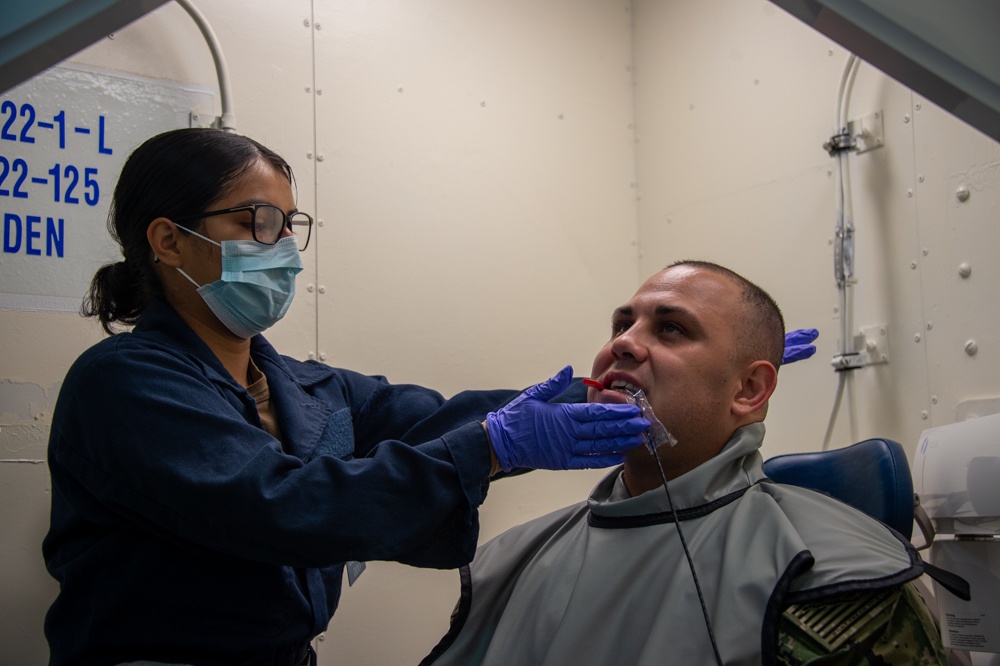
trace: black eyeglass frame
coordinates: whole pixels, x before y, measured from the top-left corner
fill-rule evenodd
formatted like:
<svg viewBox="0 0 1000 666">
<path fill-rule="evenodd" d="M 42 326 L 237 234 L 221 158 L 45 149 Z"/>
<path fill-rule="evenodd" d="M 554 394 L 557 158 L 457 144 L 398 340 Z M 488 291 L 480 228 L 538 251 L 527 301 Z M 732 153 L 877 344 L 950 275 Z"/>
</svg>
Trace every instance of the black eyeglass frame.
<svg viewBox="0 0 1000 666">
<path fill-rule="evenodd" d="M 291 216 L 301 216 L 307 220 L 307 226 L 305 242 L 297 250 L 302 253 L 307 247 L 311 237 L 311 231 L 313 224 L 313 218 L 306 212 L 296 211 L 289 215 L 285 214 L 280 208 L 271 204 L 248 204 L 227 209 L 209 211 L 195 215 L 172 218 L 173 222 L 178 223 L 238 212 L 247 211 L 251 212 L 250 229 L 254 241 L 266 245 L 275 245 L 281 238 L 281 231 L 273 242 L 266 242 L 257 238 L 256 229 L 256 213 L 259 208 L 268 208 L 276 210 L 283 216 L 282 231 L 286 228 L 292 231 L 294 236 L 299 237 L 292 226 Z"/>
</svg>

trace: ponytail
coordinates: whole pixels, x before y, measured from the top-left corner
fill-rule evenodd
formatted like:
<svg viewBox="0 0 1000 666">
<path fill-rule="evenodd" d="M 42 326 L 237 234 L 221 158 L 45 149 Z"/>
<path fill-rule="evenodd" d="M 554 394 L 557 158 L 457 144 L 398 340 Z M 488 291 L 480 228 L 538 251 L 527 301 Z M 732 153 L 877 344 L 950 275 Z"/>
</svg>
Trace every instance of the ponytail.
<svg viewBox="0 0 1000 666">
<path fill-rule="evenodd" d="M 151 296 L 160 292 L 158 280 L 149 268 L 134 270 L 125 260 L 119 262 L 106 264 L 97 271 L 92 279 L 88 293 L 85 297 L 81 309 L 81 314 L 88 317 L 97 317 L 105 331 L 111 335 L 117 332 L 112 325 L 118 323 L 128 326 L 134 325 L 138 318 L 148 305 Z"/>
</svg>

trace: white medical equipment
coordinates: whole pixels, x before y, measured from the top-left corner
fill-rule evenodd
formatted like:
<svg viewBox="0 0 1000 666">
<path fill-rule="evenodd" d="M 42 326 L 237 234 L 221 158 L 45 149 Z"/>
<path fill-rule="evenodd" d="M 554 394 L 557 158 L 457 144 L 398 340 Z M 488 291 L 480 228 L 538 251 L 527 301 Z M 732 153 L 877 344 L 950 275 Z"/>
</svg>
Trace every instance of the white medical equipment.
<svg viewBox="0 0 1000 666">
<path fill-rule="evenodd" d="M 973 652 L 1000 653 L 1000 413 L 926 430 L 921 435 L 912 467 L 914 492 L 934 529 L 928 559 L 931 564 L 961 576 L 970 584 L 971 601 L 964 601 L 944 591 L 935 583 L 938 618 L 945 647 Z"/>
</svg>

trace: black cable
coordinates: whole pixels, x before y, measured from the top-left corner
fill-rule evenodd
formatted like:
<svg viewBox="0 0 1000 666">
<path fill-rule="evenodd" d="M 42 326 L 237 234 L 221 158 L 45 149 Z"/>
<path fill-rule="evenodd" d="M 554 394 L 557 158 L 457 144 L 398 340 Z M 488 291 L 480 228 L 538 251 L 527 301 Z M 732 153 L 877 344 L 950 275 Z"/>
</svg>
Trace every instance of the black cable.
<svg viewBox="0 0 1000 666">
<path fill-rule="evenodd" d="M 656 447 L 650 447 L 654 455 L 663 483 L 672 517 L 686 557 L 693 579 L 701 606 L 706 628 L 708 632 L 716 662 L 720 666 L 724 666 L 718 648 L 702 591 L 686 541 L 680 526 L 680 522 L 671 498 L 665 474 Z"/>
</svg>

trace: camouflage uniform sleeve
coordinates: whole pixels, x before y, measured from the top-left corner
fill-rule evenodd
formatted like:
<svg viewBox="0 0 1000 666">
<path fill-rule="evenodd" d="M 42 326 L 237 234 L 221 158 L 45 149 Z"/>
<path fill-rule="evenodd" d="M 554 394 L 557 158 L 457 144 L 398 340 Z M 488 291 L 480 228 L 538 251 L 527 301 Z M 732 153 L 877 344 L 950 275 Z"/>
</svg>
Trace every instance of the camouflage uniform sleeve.
<svg viewBox="0 0 1000 666">
<path fill-rule="evenodd" d="M 842 596 L 820 602 L 792 605 L 784 612 L 780 621 L 778 643 L 778 663 L 787 666 L 809 666 L 904 664 L 917 666 L 946 665 L 948 661 L 933 619 L 919 594 L 910 582 L 900 587 Z"/>
</svg>

